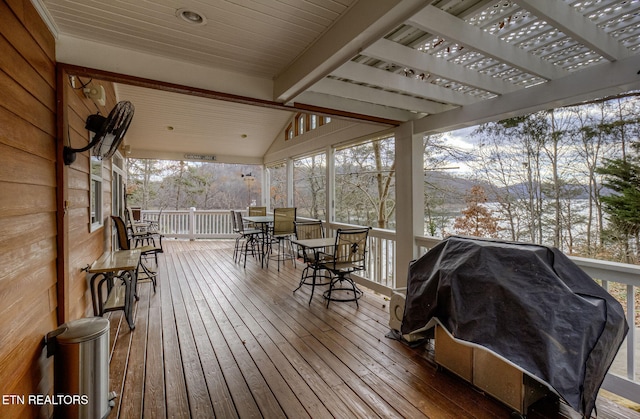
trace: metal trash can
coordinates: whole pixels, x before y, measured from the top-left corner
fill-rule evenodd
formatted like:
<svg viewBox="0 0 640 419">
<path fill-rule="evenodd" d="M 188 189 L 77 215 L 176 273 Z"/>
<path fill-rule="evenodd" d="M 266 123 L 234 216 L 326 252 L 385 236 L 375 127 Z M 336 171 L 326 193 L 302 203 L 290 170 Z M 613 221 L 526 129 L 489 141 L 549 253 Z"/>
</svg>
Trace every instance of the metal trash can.
<svg viewBox="0 0 640 419">
<path fill-rule="evenodd" d="M 105 418 L 110 412 L 111 407 L 110 398 L 114 398 L 109 393 L 109 367 L 108 363 L 109 349 L 109 320 L 101 317 L 90 317 L 67 322 L 54 331 L 48 333 L 46 337 L 47 349 L 47 357 L 54 356 L 54 382 L 55 418 Z"/>
</svg>

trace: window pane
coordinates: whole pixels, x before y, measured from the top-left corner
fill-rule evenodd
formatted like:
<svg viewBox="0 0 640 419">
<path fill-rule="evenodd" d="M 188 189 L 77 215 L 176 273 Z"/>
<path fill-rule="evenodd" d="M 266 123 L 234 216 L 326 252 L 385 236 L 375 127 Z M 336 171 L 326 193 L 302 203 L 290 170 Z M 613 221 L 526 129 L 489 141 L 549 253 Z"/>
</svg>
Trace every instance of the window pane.
<svg viewBox="0 0 640 419">
<path fill-rule="evenodd" d="M 112 207 L 111 211 L 112 215 L 116 215 L 122 217 L 124 216 L 124 212 L 125 182 L 124 161 L 118 151 L 112 158 L 112 184 L 111 188 L 112 198 Z"/>
<path fill-rule="evenodd" d="M 335 154 L 336 221 L 352 224 L 370 226 L 380 228 L 395 229 L 395 139 L 391 137 L 339 150 Z"/>
<path fill-rule="evenodd" d="M 90 200 L 91 198 L 90 207 L 90 232 L 102 226 L 103 222 L 102 209 L 102 160 L 94 156 L 91 156 L 90 163 Z"/>
<path fill-rule="evenodd" d="M 96 225 L 102 225 L 102 182 L 92 179 L 91 198 L 91 224 L 95 226 Z"/>
<path fill-rule="evenodd" d="M 122 216 L 124 211 L 124 204 L 123 200 L 124 194 L 124 183 L 122 175 L 118 172 L 114 170 L 112 174 L 112 215 Z"/>
<path fill-rule="evenodd" d="M 297 216 L 326 220 L 325 201 L 326 203 L 325 187 L 326 165 L 326 155 L 324 153 L 299 159 L 294 161 L 294 203 L 297 208 Z"/>
<path fill-rule="evenodd" d="M 287 199 L 286 192 L 287 194 L 286 175 L 286 167 L 283 163 L 278 165 L 271 166 L 267 169 L 270 175 L 270 208 L 287 207 Z"/>
</svg>

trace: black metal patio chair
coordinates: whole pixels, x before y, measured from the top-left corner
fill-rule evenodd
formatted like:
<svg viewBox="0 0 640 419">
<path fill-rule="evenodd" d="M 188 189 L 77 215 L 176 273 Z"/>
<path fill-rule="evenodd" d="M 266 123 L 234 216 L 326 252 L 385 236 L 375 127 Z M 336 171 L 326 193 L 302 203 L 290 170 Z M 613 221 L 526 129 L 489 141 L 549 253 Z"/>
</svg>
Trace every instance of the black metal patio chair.
<svg viewBox="0 0 640 419">
<path fill-rule="evenodd" d="M 329 271 L 334 277 L 331 281 L 328 290 L 324 292 L 324 296 L 327 301 L 328 308 L 330 301 L 355 301 L 358 307 L 358 300 L 362 294 L 351 277 L 352 273 L 366 270 L 367 242 L 370 227 L 363 228 L 343 229 L 337 230 L 332 257 L 327 261 L 322 263 L 320 267 Z"/>
</svg>

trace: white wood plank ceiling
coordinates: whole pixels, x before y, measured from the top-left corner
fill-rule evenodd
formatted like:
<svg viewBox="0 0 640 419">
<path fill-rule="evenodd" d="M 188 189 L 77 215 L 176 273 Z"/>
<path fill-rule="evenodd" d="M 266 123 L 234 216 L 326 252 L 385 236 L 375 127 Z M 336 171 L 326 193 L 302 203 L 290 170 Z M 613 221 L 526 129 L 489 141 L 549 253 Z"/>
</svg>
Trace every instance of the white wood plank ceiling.
<svg viewBox="0 0 640 419">
<path fill-rule="evenodd" d="M 302 0 L 109 0 L 33 0 L 59 37 L 59 55 L 64 62 L 172 82 L 182 82 L 187 85 L 292 105 L 308 105 L 399 121 L 413 120 L 415 133 L 440 131 L 535 110 L 640 88 L 640 0 Z M 263 132 L 264 143 L 271 143 L 291 113 L 270 110 L 264 117 L 275 121 Z M 183 8 L 199 12 L 206 18 L 206 24 L 190 25 L 175 15 Z M 114 63 L 104 58 L 106 50 L 117 57 L 119 51 L 134 51 L 141 61 L 122 59 Z M 137 108 L 154 101 L 137 97 Z M 185 71 L 175 62 L 194 67 L 194 71 Z M 118 92 L 124 99 L 132 90 L 124 88 Z"/>
</svg>

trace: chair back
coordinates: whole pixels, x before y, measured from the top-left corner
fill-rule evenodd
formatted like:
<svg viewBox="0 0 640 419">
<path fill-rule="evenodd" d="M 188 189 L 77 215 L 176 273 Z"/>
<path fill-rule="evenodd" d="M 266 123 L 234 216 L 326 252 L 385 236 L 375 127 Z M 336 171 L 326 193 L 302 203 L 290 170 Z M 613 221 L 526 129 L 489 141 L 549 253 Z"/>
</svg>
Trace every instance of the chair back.
<svg viewBox="0 0 640 419">
<path fill-rule="evenodd" d="M 295 235 L 298 240 L 324 238 L 324 231 L 321 220 L 312 220 L 310 221 L 295 221 Z M 315 251 L 312 249 L 306 249 L 300 245 L 298 248 L 298 257 L 302 258 L 307 262 L 311 263 L 315 261 Z"/>
<path fill-rule="evenodd" d="M 160 223 L 164 207 L 161 207 L 156 219 L 155 220 L 147 221 L 148 225 L 148 231 L 152 233 L 160 233 Z"/>
<path fill-rule="evenodd" d="M 126 216 L 129 225 L 133 225 L 134 222 L 136 222 L 136 220 L 134 220 L 133 212 L 131 208 L 130 207 L 126 207 Z"/>
<path fill-rule="evenodd" d="M 363 228 L 343 229 L 337 229 L 334 253 L 334 257 L 332 261 L 333 265 L 347 264 L 349 270 L 365 270 L 366 266 L 366 254 L 367 240 L 370 227 Z"/>
<path fill-rule="evenodd" d="M 248 207 L 248 216 L 266 216 L 266 207 L 259 207 L 252 206 Z"/>
<path fill-rule="evenodd" d="M 295 235 L 295 231 L 296 207 L 288 207 L 286 208 L 274 208 L 274 214 L 273 235 Z"/>
<path fill-rule="evenodd" d="M 245 229 L 245 225 L 242 217 L 242 213 L 236 210 L 235 215 L 235 225 L 238 230 L 239 234 L 244 234 Z"/>
<path fill-rule="evenodd" d="M 112 215 L 111 217 L 115 226 L 117 234 L 118 247 L 122 250 L 131 250 L 128 234 L 127 228 L 124 222 L 121 217 Z"/>
<path fill-rule="evenodd" d="M 310 221 L 295 221 L 295 232 L 296 238 L 301 240 L 306 239 L 315 239 L 324 237 L 324 231 L 321 220 L 314 220 Z"/>
<path fill-rule="evenodd" d="M 234 233 L 239 233 L 240 231 L 238 227 L 236 215 L 235 216 L 236 212 L 234 210 L 230 210 L 231 219 L 232 225 L 232 229 Z"/>
<path fill-rule="evenodd" d="M 126 207 L 127 212 L 129 219 L 130 223 L 138 223 L 142 221 L 142 215 L 141 208 L 139 207 Z"/>
</svg>

